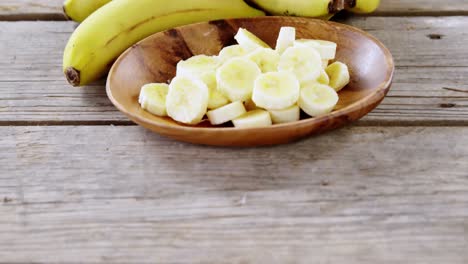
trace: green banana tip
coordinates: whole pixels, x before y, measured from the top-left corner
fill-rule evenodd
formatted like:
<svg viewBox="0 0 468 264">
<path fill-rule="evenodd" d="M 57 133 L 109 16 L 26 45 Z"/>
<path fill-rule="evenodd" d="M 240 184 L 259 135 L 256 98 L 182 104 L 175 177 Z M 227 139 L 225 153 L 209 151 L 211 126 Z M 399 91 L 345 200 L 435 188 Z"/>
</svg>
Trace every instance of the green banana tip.
<svg viewBox="0 0 468 264">
<path fill-rule="evenodd" d="M 72 67 L 67 67 L 64 72 L 68 82 L 72 85 L 75 86 L 79 86 L 80 84 L 80 71 Z"/>
</svg>

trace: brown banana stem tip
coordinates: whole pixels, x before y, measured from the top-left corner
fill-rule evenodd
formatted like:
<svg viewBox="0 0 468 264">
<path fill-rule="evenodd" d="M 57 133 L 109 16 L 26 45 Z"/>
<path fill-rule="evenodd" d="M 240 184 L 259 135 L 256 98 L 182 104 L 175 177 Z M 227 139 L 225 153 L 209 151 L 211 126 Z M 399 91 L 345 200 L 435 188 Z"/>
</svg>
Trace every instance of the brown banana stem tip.
<svg viewBox="0 0 468 264">
<path fill-rule="evenodd" d="M 356 6 L 356 0 L 331 0 L 329 4 L 329 13 L 332 14 L 338 13 L 338 12 L 347 8 L 352 8 Z"/>
<path fill-rule="evenodd" d="M 67 67 L 65 71 L 65 75 L 69 83 L 74 86 L 79 86 L 80 82 L 80 71 L 72 67 Z"/>
</svg>

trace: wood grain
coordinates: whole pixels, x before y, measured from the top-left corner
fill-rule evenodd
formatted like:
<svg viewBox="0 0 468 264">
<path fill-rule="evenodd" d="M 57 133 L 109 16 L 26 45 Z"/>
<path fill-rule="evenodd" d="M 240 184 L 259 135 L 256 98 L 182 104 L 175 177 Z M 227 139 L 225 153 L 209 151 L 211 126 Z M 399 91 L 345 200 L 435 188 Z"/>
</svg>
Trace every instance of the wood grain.
<svg viewBox="0 0 468 264">
<path fill-rule="evenodd" d="M 111 127 L 63 126 L 58 127 L 0 127 L 0 191 L 0 261 L 5 262 L 84 262 L 155 263 L 311 263 L 367 263 L 466 263 L 468 242 L 468 149 L 463 142 L 468 142 L 468 128 L 456 127 L 350 127 L 293 144 L 267 148 L 247 149 L 225 149 L 195 146 L 166 139 L 138 127 Z"/>
<path fill-rule="evenodd" d="M 38 0 L 34 1 L 30 0 L 2 0 L 0 4 L 0 20 L 65 20 L 65 16 L 63 15 L 62 8 L 63 0 Z"/>
<path fill-rule="evenodd" d="M 377 11 L 371 15 L 379 16 L 384 15 L 400 16 L 405 15 L 434 15 L 438 16 L 445 15 L 464 15 L 468 14 L 468 3 L 463 0 L 448 0 L 444 1 L 434 0 L 382 0 L 381 5 Z M 0 20 L 65 20 L 62 11 L 62 6 L 63 0 L 40 0 L 36 1 L 26 0 L 2 0 L 0 4 Z"/>
</svg>

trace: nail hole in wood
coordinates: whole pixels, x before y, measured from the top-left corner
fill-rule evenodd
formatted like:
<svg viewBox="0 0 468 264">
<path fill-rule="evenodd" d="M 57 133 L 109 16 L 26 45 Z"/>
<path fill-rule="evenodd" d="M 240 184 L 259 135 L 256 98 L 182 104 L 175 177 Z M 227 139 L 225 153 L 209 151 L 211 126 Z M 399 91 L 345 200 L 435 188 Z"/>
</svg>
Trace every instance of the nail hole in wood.
<svg viewBox="0 0 468 264">
<path fill-rule="evenodd" d="M 430 34 L 426 36 L 429 37 L 427 38 L 434 40 L 439 40 L 443 38 L 445 36 L 441 34 Z"/>
</svg>

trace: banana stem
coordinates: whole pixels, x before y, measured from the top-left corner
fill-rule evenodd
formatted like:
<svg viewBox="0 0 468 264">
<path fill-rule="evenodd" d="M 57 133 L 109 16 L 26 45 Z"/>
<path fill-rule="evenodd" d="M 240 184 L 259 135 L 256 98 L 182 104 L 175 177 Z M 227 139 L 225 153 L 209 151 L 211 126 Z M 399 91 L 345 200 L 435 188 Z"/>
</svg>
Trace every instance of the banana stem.
<svg viewBox="0 0 468 264">
<path fill-rule="evenodd" d="M 72 67 L 67 67 L 65 71 L 65 75 L 68 81 L 71 85 L 76 86 L 80 85 L 80 71 Z"/>
<path fill-rule="evenodd" d="M 329 13 L 332 14 L 338 13 L 338 12 L 347 8 L 352 8 L 356 6 L 356 0 L 331 0 L 329 4 Z"/>
</svg>

